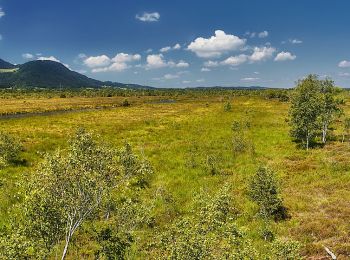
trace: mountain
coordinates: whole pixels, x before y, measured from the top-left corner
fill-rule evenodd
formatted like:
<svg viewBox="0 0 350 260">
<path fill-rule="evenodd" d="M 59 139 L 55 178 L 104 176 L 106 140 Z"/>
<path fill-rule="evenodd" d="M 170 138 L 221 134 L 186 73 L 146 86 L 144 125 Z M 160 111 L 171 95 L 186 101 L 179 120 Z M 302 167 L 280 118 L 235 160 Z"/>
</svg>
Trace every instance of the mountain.
<svg viewBox="0 0 350 260">
<path fill-rule="evenodd" d="M 15 68 L 15 65 L 12 64 L 1 59 L 0 60 L 0 69 L 11 69 Z"/>
<path fill-rule="evenodd" d="M 61 63 L 47 60 L 38 60 L 25 63 L 21 65 L 15 66 L 0 59 L 0 65 L 13 70 L 3 71 L 0 74 L 0 87 L 7 87 L 16 86 L 31 87 L 54 88 L 78 88 L 85 87 L 96 88 L 108 85 L 109 86 L 124 88 L 149 88 L 149 87 L 133 84 L 126 84 L 114 82 L 105 82 L 93 79 L 69 69 Z"/>
</svg>

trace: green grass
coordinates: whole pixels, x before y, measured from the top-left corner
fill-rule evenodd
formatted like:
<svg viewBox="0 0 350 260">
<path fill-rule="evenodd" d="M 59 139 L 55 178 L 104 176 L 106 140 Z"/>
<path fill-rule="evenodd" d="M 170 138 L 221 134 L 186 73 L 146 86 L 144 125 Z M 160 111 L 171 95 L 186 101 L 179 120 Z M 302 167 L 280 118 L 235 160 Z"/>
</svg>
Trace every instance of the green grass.
<svg viewBox="0 0 350 260">
<path fill-rule="evenodd" d="M 217 97 L 182 99 L 175 103 L 159 104 L 141 103 L 127 108 L 119 107 L 114 109 L 79 112 L 46 116 L 37 116 L 14 119 L 0 119 L 0 130 L 9 132 L 20 139 L 26 149 L 21 156 L 28 162 L 28 166 L 13 166 L 0 171 L 1 186 L 0 191 L 0 223 L 6 223 L 8 219 L 7 210 L 15 201 L 16 181 L 20 180 L 41 161 L 43 152 L 49 152 L 66 145 L 67 139 L 80 125 L 98 134 L 101 138 L 117 146 L 121 146 L 126 141 L 130 142 L 138 153 L 143 150 L 155 169 L 152 185 L 147 196 L 152 196 L 160 187 L 173 196 L 174 202 L 171 208 L 163 202 L 157 203 L 157 224 L 161 226 L 184 214 L 189 214 L 193 196 L 202 189 L 214 194 L 226 181 L 233 185 L 233 194 L 240 210 L 244 213 L 237 221 L 246 228 L 257 245 L 263 243 L 258 236 L 258 231 L 261 221 L 255 216 L 256 208 L 246 195 L 246 188 L 250 178 L 260 165 L 267 165 L 276 171 L 281 183 L 284 200 L 292 219 L 274 224 L 273 228 L 278 236 L 296 239 L 304 244 L 303 254 L 307 256 L 325 256 L 324 245 L 346 258 L 350 251 L 350 180 L 349 167 L 350 144 L 335 141 L 328 144 L 323 148 L 315 148 L 308 152 L 298 149 L 288 136 L 289 128 L 287 121 L 288 104 L 273 100 L 266 100 L 259 97 L 235 97 L 231 100 L 232 111 L 224 112 L 224 102 Z M 255 147 L 255 153 L 233 154 L 231 125 L 233 120 L 250 120 L 249 134 Z M 205 171 L 204 163 L 208 155 L 216 156 L 218 165 L 223 174 L 212 176 Z M 193 159 L 198 166 L 193 169 L 185 165 L 189 159 Z M 141 238 L 145 240 L 149 237 L 148 230 Z M 350 112 L 347 106 L 344 111 Z"/>
</svg>

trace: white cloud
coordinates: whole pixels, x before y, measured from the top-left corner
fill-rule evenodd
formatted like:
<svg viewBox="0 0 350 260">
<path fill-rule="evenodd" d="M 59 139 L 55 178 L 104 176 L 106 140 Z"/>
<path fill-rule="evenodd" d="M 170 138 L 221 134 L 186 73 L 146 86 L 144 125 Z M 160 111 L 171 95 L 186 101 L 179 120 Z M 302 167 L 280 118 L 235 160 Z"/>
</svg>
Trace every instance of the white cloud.
<svg viewBox="0 0 350 260">
<path fill-rule="evenodd" d="M 0 9 L 0 18 L 4 16 L 5 16 L 5 12 L 3 10 L 1 6 Z"/>
<path fill-rule="evenodd" d="M 341 72 L 340 71 L 339 76 L 344 77 L 349 77 L 350 75 L 350 73 L 346 72 Z"/>
<path fill-rule="evenodd" d="M 150 48 L 146 50 L 146 53 L 150 53 L 154 50 Z"/>
<path fill-rule="evenodd" d="M 106 55 L 105 55 L 86 57 L 83 63 L 87 66 L 91 68 L 93 73 L 104 72 L 109 72 L 113 71 L 120 72 L 125 70 L 131 67 L 132 66 L 127 63 L 130 63 L 134 61 L 137 61 L 141 59 L 141 55 L 137 54 L 118 53 L 115 57 L 111 59 Z"/>
<path fill-rule="evenodd" d="M 260 78 L 252 77 L 245 77 L 247 78 L 242 78 L 241 81 L 250 82 L 252 82 L 260 80 Z"/>
<path fill-rule="evenodd" d="M 129 54 L 123 53 L 119 53 L 110 61 L 117 63 L 126 63 L 128 62 L 137 61 L 141 59 L 141 55 L 137 54 Z"/>
<path fill-rule="evenodd" d="M 46 60 L 58 62 L 62 62 L 61 61 L 57 59 L 57 58 L 53 56 L 47 56 L 49 57 L 40 56 L 42 57 L 38 57 L 37 60 Z"/>
<path fill-rule="evenodd" d="M 164 47 L 160 49 L 160 52 L 167 52 L 171 50 L 171 47 L 169 46 L 165 47 Z"/>
<path fill-rule="evenodd" d="M 268 31 L 265 30 L 265 31 L 259 33 L 258 36 L 260 38 L 264 38 L 268 37 L 269 34 Z"/>
<path fill-rule="evenodd" d="M 167 67 L 173 67 L 182 68 L 189 67 L 189 63 L 185 62 L 186 61 L 181 60 L 177 63 L 176 63 L 172 61 L 166 61 L 164 58 L 163 54 L 151 54 L 153 55 L 148 55 L 146 59 L 147 63 L 146 65 L 146 69 L 157 69 Z"/>
<path fill-rule="evenodd" d="M 303 42 L 301 40 L 295 39 L 290 39 L 289 42 L 293 44 L 300 44 Z"/>
<path fill-rule="evenodd" d="M 220 57 L 224 53 L 230 51 L 234 51 L 245 45 L 246 39 L 242 39 L 234 35 L 227 34 L 221 30 L 215 30 L 215 36 L 211 36 L 210 38 L 204 38 L 200 37 L 196 39 L 188 45 L 187 49 L 195 53 L 199 57 L 205 58 Z"/>
<path fill-rule="evenodd" d="M 164 77 L 164 79 L 168 80 L 173 79 L 179 78 L 179 75 L 173 74 L 165 74 Z"/>
<path fill-rule="evenodd" d="M 200 83 L 201 82 L 205 82 L 205 79 L 198 79 L 195 81 Z"/>
<path fill-rule="evenodd" d="M 184 68 L 189 67 L 189 63 L 186 62 L 182 60 L 180 60 L 176 65 L 176 67 L 180 68 Z"/>
<path fill-rule="evenodd" d="M 35 59 L 33 58 L 36 57 L 32 54 L 28 53 L 24 53 L 23 55 L 22 53 L 22 58 L 26 59 L 27 60 Z"/>
<path fill-rule="evenodd" d="M 187 80 L 183 80 L 182 83 L 184 84 L 188 84 L 192 82 L 188 80 Z"/>
<path fill-rule="evenodd" d="M 212 61 L 210 60 L 205 62 L 202 64 L 206 67 L 215 67 L 219 66 L 219 62 L 215 61 Z"/>
<path fill-rule="evenodd" d="M 344 60 L 340 62 L 339 61 L 338 67 L 345 68 L 350 67 L 350 61 Z"/>
<path fill-rule="evenodd" d="M 160 52 L 165 53 L 163 52 L 167 52 L 173 50 L 177 50 L 181 49 L 181 45 L 178 43 L 173 46 L 174 47 L 168 46 L 164 47 L 160 49 Z"/>
<path fill-rule="evenodd" d="M 211 71 L 211 69 L 204 67 L 202 69 L 201 67 L 201 72 L 207 72 Z"/>
<path fill-rule="evenodd" d="M 271 58 L 276 50 L 276 49 L 272 47 L 268 47 L 264 46 L 265 47 L 254 47 L 254 49 L 253 53 L 249 58 L 251 62 L 255 62 L 267 60 L 267 59 Z"/>
<path fill-rule="evenodd" d="M 297 57 L 289 52 L 285 52 L 281 51 L 283 52 L 278 53 L 274 60 L 276 61 L 280 61 L 295 60 L 296 58 Z"/>
<path fill-rule="evenodd" d="M 175 50 L 181 49 L 181 45 L 178 43 L 174 45 L 173 48 Z"/>
<path fill-rule="evenodd" d="M 46 61 L 52 61 L 57 62 L 62 64 L 69 69 L 70 69 L 69 65 L 61 62 L 60 60 L 53 56 L 47 56 L 49 57 L 41 56 L 37 58 L 37 60 Z"/>
<path fill-rule="evenodd" d="M 245 33 L 245 36 L 247 36 L 251 38 L 254 38 L 256 36 L 256 32 L 252 32 L 248 31 Z"/>
<path fill-rule="evenodd" d="M 148 55 L 146 59 L 147 61 L 147 63 L 146 68 L 150 69 L 154 69 L 161 68 L 169 66 L 163 58 L 165 57 L 161 54 L 151 54 L 153 55 Z"/>
<path fill-rule="evenodd" d="M 110 58 L 106 55 L 102 55 L 98 56 L 94 56 L 88 57 L 84 60 L 84 64 L 89 67 L 91 68 L 102 67 L 108 66 L 111 62 Z"/>
<path fill-rule="evenodd" d="M 146 12 L 145 12 L 141 15 L 138 14 L 134 17 L 137 19 L 143 22 L 155 22 L 159 21 L 160 17 L 160 14 L 157 12 L 150 13 Z"/>
<path fill-rule="evenodd" d="M 224 65 L 237 66 L 244 63 L 248 60 L 248 56 L 244 54 L 243 54 L 236 56 L 232 56 L 221 62 L 220 64 Z"/>
</svg>

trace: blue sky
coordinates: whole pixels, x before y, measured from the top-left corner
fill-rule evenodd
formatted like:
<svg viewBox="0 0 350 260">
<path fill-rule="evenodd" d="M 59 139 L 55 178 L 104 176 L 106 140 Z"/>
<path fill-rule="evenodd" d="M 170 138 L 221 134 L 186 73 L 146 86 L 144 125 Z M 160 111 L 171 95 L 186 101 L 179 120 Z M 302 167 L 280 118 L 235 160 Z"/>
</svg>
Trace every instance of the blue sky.
<svg viewBox="0 0 350 260">
<path fill-rule="evenodd" d="M 31 1 L 19 0 L 0 0 L 0 57 L 17 64 L 36 59 L 50 59 L 60 61 L 71 69 L 97 79 L 149 85 L 159 87 L 227 86 L 246 86 L 257 85 L 269 87 L 293 87 L 296 80 L 309 73 L 332 77 L 339 86 L 350 87 L 350 0 L 320 0 L 220 1 L 197 1 L 131 0 L 127 1 L 115 0 L 94 1 L 42 0 Z"/>
</svg>

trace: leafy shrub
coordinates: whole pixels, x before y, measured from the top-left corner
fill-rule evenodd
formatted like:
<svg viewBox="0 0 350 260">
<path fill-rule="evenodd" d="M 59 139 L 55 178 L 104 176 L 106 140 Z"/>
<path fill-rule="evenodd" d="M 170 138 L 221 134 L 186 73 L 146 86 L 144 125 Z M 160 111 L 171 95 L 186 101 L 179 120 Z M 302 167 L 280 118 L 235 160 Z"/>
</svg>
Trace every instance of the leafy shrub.
<svg viewBox="0 0 350 260">
<path fill-rule="evenodd" d="M 259 208 L 259 213 L 263 218 L 267 219 L 272 217 L 276 220 L 282 220 L 288 218 L 287 209 L 283 205 L 283 201 L 279 194 L 278 188 L 279 189 L 274 173 L 270 170 L 264 167 L 260 167 L 256 173 L 252 178 L 249 188 L 249 195 L 252 200 L 258 204 Z"/>
<path fill-rule="evenodd" d="M 207 155 L 205 163 L 205 167 L 206 171 L 207 172 L 212 175 L 215 175 L 220 173 L 219 169 L 218 168 L 218 160 L 216 156 L 214 155 Z"/>
<path fill-rule="evenodd" d="M 230 102 L 228 101 L 226 102 L 225 102 L 224 106 L 224 110 L 225 112 L 229 112 L 232 111 L 232 106 Z"/>
<path fill-rule="evenodd" d="M 122 104 L 123 107 L 129 107 L 130 105 L 129 101 L 126 99 L 125 99 Z"/>
<path fill-rule="evenodd" d="M 299 242 L 291 240 L 284 240 L 278 239 L 273 242 L 272 247 L 272 253 L 275 259 L 292 260 L 298 260 L 302 259 L 300 252 L 301 245 Z"/>
<path fill-rule="evenodd" d="M 237 211 L 229 194 L 229 187 L 225 185 L 216 195 L 211 197 L 207 194 L 202 193 L 196 199 L 196 207 L 190 216 L 182 218 L 169 226 L 161 233 L 158 240 L 151 246 L 157 253 L 159 258 L 166 259 L 257 259 L 257 252 L 251 245 L 250 241 L 246 238 L 245 233 L 240 230 L 234 222 L 237 216 Z"/>
<path fill-rule="evenodd" d="M 232 145 L 233 153 L 235 154 L 242 153 L 248 151 L 254 152 L 254 146 L 250 139 L 247 136 L 247 131 L 250 127 L 250 122 L 246 121 L 233 121 L 231 128 L 233 132 L 232 139 Z"/>
<path fill-rule="evenodd" d="M 17 160 L 18 158 L 19 152 L 20 152 L 22 148 L 15 138 L 6 133 L 1 132 L 0 135 L 0 167 L 4 167 L 8 165 L 8 164 Z"/>
</svg>

